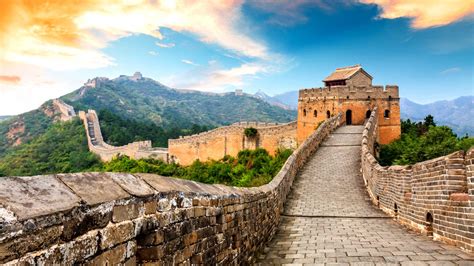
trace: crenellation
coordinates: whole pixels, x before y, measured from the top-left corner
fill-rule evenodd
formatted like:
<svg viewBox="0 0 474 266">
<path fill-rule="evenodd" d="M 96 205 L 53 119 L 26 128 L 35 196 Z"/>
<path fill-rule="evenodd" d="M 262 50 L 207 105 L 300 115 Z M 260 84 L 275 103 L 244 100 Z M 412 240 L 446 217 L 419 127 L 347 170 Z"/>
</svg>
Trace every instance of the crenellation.
<svg viewBox="0 0 474 266">
<path fill-rule="evenodd" d="M 270 154 L 274 154 L 280 148 L 287 148 L 296 149 L 296 121 L 284 124 L 271 123 L 251 122 L 247 121 L 235 123 L 229 126 L 220 127 L 212 130 L 197 134 L 168 140 L 169 153 L 175 162 L 185 165 L 191 164 L 197 159 L 204 161 L 211 159 L 218 160 L 227 155 L 235 156 L 243 149 L 254 149 L 260 147 L 265 148 Z M 244 130 L 249 127 L 255 127 L 258 132 L 257 136 L 253 138 L 245 137 Z"/>
</svg>

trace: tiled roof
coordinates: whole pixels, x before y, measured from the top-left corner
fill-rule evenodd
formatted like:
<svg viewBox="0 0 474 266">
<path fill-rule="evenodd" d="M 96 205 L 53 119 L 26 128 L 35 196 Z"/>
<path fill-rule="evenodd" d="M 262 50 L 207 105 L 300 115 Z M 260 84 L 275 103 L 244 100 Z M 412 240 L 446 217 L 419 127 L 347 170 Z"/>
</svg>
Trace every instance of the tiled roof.
<svg viewBox="0 0 474 266">
<path fill-rule="evenodd" d="M 365 72 L 362 68 L 361 65 L 353 65 L 355 66 L 350 66 L 346 67 L 338 68 L 330 75 L 323 80 L 324 81 L 346 80 L 348 79 L 360 70 L 361 70 L 370 77 L 372 77 L 370 75 Z"/>
</svg>

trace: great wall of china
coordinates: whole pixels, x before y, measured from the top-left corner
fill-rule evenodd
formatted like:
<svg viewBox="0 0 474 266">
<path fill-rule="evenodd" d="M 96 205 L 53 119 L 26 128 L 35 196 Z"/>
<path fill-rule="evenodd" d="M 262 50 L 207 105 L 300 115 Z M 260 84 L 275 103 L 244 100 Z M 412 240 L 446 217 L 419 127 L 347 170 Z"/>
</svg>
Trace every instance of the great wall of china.
<svg viewBox="0 0 474 266">
<path fill-rule="evenodd" d="M 372 201 L 384 211 L 395 217 L 397 221 L 411 228 L 424 234 L 432 234 L 434 239 L 443 241 L 457 246 L 474 252 L 474 147 L 465 153 L 461 151 L 453 153 L 449 155 L 407 166 L 381 167 L 374 156 L 374 146 L 377 140 L 378 115 L 373 114 L 364 128 L 361 157 L 363 177 Z"/>
<path fill-rule="evenodd" d="M 220 127 L 213 130 L 191 136 L 187 136 L 177 139 L 170 139 L 168 147 L 170 156 L 174 161 L 187 166 L 197 159 L 204 161 L 211 159 L 218 160 L 227 155 L 236 156 L 240 150 L 247 149 L 264 148 L 273 156 L 278 149 L 296 149 L 297 145 L 296 140 L 296 121 L 284 124 L 247 122 L 235 123 L 229 126 Z M 257 135 L 248 137 L 243 133 L 246 128 L 253 128 L 257 129 Z"/>
<path fill-rule="evenodd" d="M 151 141 L 141 141 L 135 142 L 122 146 L 113 146 L 106 143 L 103 139 L 97 114 L 94 110 L 88 110 L 88 112 L 80 111 L 78 116 L 83 120 L 88 142 L 89 150 L 99 156 L 104 161 L 109 161 L 114 157 L 120 154 L 129 156 L 129 157 L 137 159 L 144 158 L 149 158 L 160 159 L 168 163 L 168 152 L 166 148 L 152 148 L 152 145 Z"/>
<path fill-rule="evenodd" d="M 209 264 L 232 265 L 250 263 L 255 260 L 255 252 L 260 251 L 277 231 L 286 198 L 298 173 L 327 137 L 344 122 L 340 114 L 327 120 L 303 143 L 294 152 L 277 175 L 269 184 L 254 188 L 239 188 L 220 185 L 211 185 L 150 174 L 85 173 L 27 177 L 7 177 L 0 180 L 0 196 L 2 223 L 0 262 L 12 264 L 120 264 L 132 265 L 150 262 L 170 264 Z M 474 251 L 472 232 L 473 226 L 472 198 L 474 159 L 472 148 L 465 158 L 462 153 L 457 153 L 402 169 L 395 167 L 385 168 L 378 166 L 371 153 L 377 124 L 375 112 L 369 120 L 363 133 L 362 148 L 362 158 L 361 168 L 369 193 L 376 204 L 399 222 L 426 233 L 432 233 L 435 239 L 456 245 L 470 252 Z M 458 253 L 465 258 L 473 258 L 466 254 Z"/>
<path fill-rule="evenodd" d="M 169 150 L 157 150 L 167 160 L 178 160 L 185 164 L 194 159 L 220 158 L 224 155 L 232 155 L 245 148 L 263 147 L 273 152 L 279 147 L 297 147 L 270 183 L 259 187 L 243 188 L 206 184 L 151 174 L 93 173 L 62 174 L 26 177 L 7 177 L 0 179 L 0 263 L 16 265 L 83 264 L 91 265 L 179 264 L 236 265 L 260 262 L 283 263 L 379 263 L 447 264 L 473 264 L 474 257 L 474 148 L 413 165 L 381 167 L 375 158 L 375 146 L 385 137 L 381 126 L 394 127 L 399 119 L 398 90 L 393 95 L 389 86 L 377 100 L 343 97 L 342 92 L 350 93 L 356 86 L 349 77 L 341 88 L 339 80 L 328 79 L 329 86 L 340 95 L 328 105 L 327 99 L 311 100 L 317 91 L 300 91 L 298 121 L 280 125 L 252 123 L 239 123 L 171 141 Z M 152 144 L 147 141 L 115 148 L 103 142 L 97 114 L 92 110 L 78 114 L 84 121 L 90 148 L 106 160 L 119 153 L 139 158 Z M 320 119 L 313 111 L 322 112 L 331 107 L 331 114 L 323 118 L 304 141 L 296 141 L 300 124 L 308 125 Z M 253 138 L 246 137 L 243 130 L 249 127 L 256 127 L 258 134 Z M 71 110 L 65 106 L 62 113 L 72 115 Z M 354 81 L 369 82 L 366 76 Z M 397 132 L 392 130 L 388 138 L 393 138 Z M 352 99 L 356 108 L 349 110 Z"/>
</svg>

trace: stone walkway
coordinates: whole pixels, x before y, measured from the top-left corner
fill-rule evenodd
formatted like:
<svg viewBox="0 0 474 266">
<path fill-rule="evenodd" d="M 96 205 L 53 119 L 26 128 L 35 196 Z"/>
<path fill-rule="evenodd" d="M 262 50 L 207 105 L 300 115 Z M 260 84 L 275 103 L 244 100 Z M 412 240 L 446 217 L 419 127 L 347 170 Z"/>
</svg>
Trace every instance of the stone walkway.
<svg viewBox="0 0 474 266">
<path fill-rule="evenodd" d="M 411 232 L 394 221 L 372 205 L 366 192 L 360 172 L 360 149 L 362 126 L 346 126 L 338 129 L 327 139 L 301 171 L 295 181 L 285 206 L 278 232 L 269 244 L 264 253 L 259 256 L 259 265 L 280 265 L 284 264 L 307 265 L 327 264 L 344 265 L 474 265 L 474 258 L 452 246 L 433 241 L 428 237 Z"/>
</svg>

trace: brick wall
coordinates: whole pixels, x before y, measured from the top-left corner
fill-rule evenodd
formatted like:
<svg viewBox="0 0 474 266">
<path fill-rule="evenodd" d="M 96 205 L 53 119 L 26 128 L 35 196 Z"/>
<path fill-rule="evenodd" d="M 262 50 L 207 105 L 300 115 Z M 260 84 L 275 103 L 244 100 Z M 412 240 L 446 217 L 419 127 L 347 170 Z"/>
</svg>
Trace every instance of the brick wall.
<svg viewBox="0 0 474 266">
<path fill-rule="evenodd" d="M 382 210 L 396 218 L 398 222 L 424 234 L 433 235 L 434 239 L 456 245 L 469 251 L 474 251 L 474 210 L 473 206 L 474 192 L 473 188 L 474 152 L 474 147 L 465 154 L 461 151 L 453 153 L 449 155 L 407 166 L 381 167 L 373 156 L 373 146 L 377 139 L 377 129 L 380 118 L 375 114 L 369 119 L 363 134 L 362 153 L 361 157 L 363 177 L 370 195 L 374 203 L 378 205 Z"/>
<path fill-rule="evenodd" d="M 169 154 L 173 161 L 177 162 L 183 165 L 190 165 L 196 160 L 206 161 L 210 159 L 218 160 L 226 155 L 237 156 L 238 152 L 244 149 L 254 149 L 258 147 L 266 149 L 272 156 L 280 148 L 287 148 L 296 149 L 296 122 L 292 122 L 284 124 L 248 122 L 240 122 L 198 134 L 177 139 L 169 139 L 168 146 Z M 249 127 L 257 128 L 257 137 L 247 138 L 244 134 L 244 130 Z"/>
<path fill-rule="evenodd" d="M 259 250 L 270 239 L 277 229 L 283 204 L 297 172 L 330 132 L 340 125 L 341 115 L 327 121 L 292 154 L 276 177 L 267 185 L 254 188 L 240 188 L 206 184 L 148 174 L 88 173 L 66 174 L 25 177 L 8 177 L 0 179 L 0 263 L 28 265 L 33 264 L 47 265 L 52 264 L 134 265 L 138 263 L 154 262 L 167 265 L 180 263 L 234 265 L 252 262 L 255 251 Z"/>
<path fill-rule="evenodd" d="M 343 114 L 343 121 L 346 121 L 346 111 L 351 110 L 352 124 L 361 125 L 365 123 L 367 112 L 373 110 L 377 107 L 379 119 L 378 135 L 380 144 L 386 144 L 399 138 L 401 133 L 400 118 L 399 91 L 398 86 L 389 85 L 385 86 L 371 86 L 373 85 L 359 86 L 348 85 L 346 86 L 340 86 L 306 89 L 300 90 L 298 104 L 297 137 L 298 143 L 300 143 L 315 130 L 321 121 L 327 120 L 327 111 L 331 116 L 340 112 Z M 389 110 L 389 117 L 384 117 L 385 110 Z M 360 75 L 366 76 L 361 73 Z"/>
</svg>

